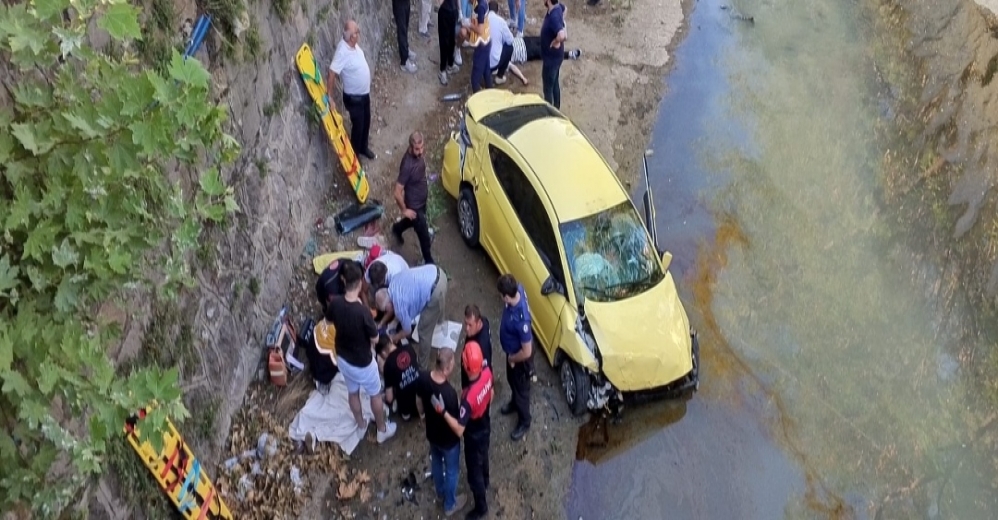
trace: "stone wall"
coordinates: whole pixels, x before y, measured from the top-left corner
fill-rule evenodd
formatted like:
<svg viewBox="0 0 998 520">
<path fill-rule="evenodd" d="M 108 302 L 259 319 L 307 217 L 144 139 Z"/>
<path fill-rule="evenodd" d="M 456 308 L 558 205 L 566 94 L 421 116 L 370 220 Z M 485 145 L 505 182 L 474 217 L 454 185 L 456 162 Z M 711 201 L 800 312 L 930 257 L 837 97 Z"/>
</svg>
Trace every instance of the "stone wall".
<svg viewBox="0 0 998 520">
<path fill-rule="evenodd" d="M 341 174 L 332 160 L 328 143 L 319 127 L 311 123 L 304 108 L 310 103 L 294 64 L 294 56 L 303 42 L 310 41 L 319 63 L 328 65 L 347 18 L 356 19 L 362 28 L 361 42 L 373 71 L 391 20 L 390 2 L 375 0 L 290 0 L 291 14 L 283 24 L 273 12 L 272 2 L 247 2 L 247 14 L 238 25 L 255 24 L 263 44 L 256 61 L 245 57 L 240 64 L 215 52 L 222 47 L 221 36 L 213 29 L 197 58 L 210 63 L 219 99 L 230 107 L 230 131 L 243 145 L 243 154 L 227 174 L 229 184 L 235 188 L 241 211 L 227 228 L 208 232 L 209 245 L 198 256 L 205 266 L 197 273 L 198 287 L 183 298 L 179 308 L 183 326 L 188 326 L 201 366 L 185 367 L 182 380 L 189 409 L 210 398 L 217 405 L 213 435 L 201 440 L 194 434 L 184 434 L 201 460 L 210 467 L 217 463 L 232 417 L 262 362 L 264 335 L 286 299 L 293 265 L 306 260 L 302 255 L 316 220 L 328 216 L 330 183 Z M 138 353 L 152 321 L 150 304 L 138 302 L 128 312 L 124 338 L 115 355 L 122 361 Z M 116 498 L 115 481 L 103 481 L 93 490 L 94 517 L 139 518 L 145 515 L 131 509 Z M 195 12 L 190 0 L 176 0 L 178 14 Z M 336 197 L 352 197 L 341 182 Z"/>
</svg>

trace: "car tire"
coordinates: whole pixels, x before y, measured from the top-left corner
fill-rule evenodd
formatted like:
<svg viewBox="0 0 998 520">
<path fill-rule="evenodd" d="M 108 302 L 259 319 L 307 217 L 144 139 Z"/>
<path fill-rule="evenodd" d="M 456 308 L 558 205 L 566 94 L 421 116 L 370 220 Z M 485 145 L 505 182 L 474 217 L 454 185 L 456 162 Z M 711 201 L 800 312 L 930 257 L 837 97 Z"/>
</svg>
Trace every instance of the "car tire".
<svg viewBox="0 0 998 520">
<path fill-rule="evenodd" d="M 480 218 L 477 205 L 477 201 L 473 191 L 470 187 L 465 186 L 461 188 L 457 203 L 457 211 L 459 231 L 462 238 L 468 247 L 475 248 L 479 246 L 480 234 Z"/>
<path fill-rule="evenodd" d="M 583 414 L 587 411 L 588 392 L 590 384 L 589 377 L 585 370 L 575 362 L 566 356 L 564 356 L 560 366 L 560 375 L 563 393 L 570 410 L 574 416 L 579 416 Z"/>
</svg>

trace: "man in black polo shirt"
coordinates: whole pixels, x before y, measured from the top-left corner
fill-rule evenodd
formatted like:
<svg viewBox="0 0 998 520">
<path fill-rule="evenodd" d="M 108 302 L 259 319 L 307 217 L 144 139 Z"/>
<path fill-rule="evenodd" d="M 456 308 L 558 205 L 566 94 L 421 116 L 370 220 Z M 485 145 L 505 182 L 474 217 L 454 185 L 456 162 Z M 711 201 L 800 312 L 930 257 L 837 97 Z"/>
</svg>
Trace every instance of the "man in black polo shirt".
<svg viewBox="0 0 998 520">
<path fill-rule="evenodd" d="M 476 342 L 479 346 L 482 352 L 484 367 L 492 367 L 492 349 L 489 322 L 487 318 L 483 317 L 478 306 L 474 304 L 470 304 L 465 307 L 464 318 L 465 336 L 463 344 L 466 345 L 470 342 Z M 463 370 L 461 373 L 461 380 L 462 388 L 466 388 L 470 384 L 467 376 Z"/>
<path fill-rule="evenodd" d="M 437 497 L 443 503 L 445 516 L 451 516 L 465 505 L 467 496 L 456 494 L 460 464 L 460 438 L 450 427 L 441 413 L 426 414 L 426 436 L 430 446 L 432 476 Z M 455 417 L 459 415 L 459 403 L 457 393 L 448 380 L 455 366 L 454 352 L 449 349 L 439 349 L 433 370 L 421 376 L 418 394 L 422 401 L 423 409 L 435 409 L 434 401 L 442 402 L 441 409 L 445 410 Z"/>
<path fill-rule="evenodd" d="M 419 240 L 421 252 L 425 264 L 435 264 L 431 252 L 431 237 L 426 214 L 428 190 L 424 157 L 424 140 L 421 132 L 414 132 L 409 139 L 409 147 L 401 162 L 399 174 L 394 193 L 394 198 L 402 213 L 402 218 L 392 226 L 392 233 L 400 244 L 404 243 L 403 233 L 408 229 L 413 228 Z"/>
</svg>

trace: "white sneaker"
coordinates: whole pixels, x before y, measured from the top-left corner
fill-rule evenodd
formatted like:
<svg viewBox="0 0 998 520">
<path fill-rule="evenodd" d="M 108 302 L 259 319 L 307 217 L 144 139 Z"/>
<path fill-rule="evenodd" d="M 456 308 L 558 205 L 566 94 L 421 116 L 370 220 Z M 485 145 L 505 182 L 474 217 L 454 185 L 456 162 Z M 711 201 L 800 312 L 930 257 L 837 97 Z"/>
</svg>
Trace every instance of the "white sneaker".
<svg viewBox="0 0 998 520">
<path fill-rule="evenodd" d="M 415 64 L 411 61 L 407 61 L 405 65 L 400 66 L 400 69 L 404 72 L 411 73 L 413 74 L 417 72 L 417 68 Z"/>
<path fill-rule="evenodd" d="M 438 77 L 441 84 L 445 86 L 448 84 L 448 77 L 447 72 L 443 71 L 442 71 L 438 73 Z"/>
<path fill-rule="evenodd" d="M 504 84 L 507 80 L 508 79 L 504 76 L 498 76 L 494 79 L 494 83 L 498 85 Z"/>
<path fill-rule="evenodd" d="M 460 49 L 459 48 L 455 48 L 454 55 L 454 64 L 455 66 L 459 66 L 463 65 L 463 61 L 461 55 Z"/>
<path fill-rule="evenodd" d="M 377 434 L 377 443 L 382 444 L 387 441 L 396 434 L 397 427 L 394 422 L 386 421 L 386 429 L 384 432 L 378 431 Z"/>
<path fill-rule="evenodd" d="M 380 245 L 380 241 L 378 236 L 361 236 L 357 238 L 357 243 L 359 247 L 366 249 L 370 249 L 376 245 Z"/>
<path fill-rule="evenodd" d="M 450 75 L 456 74 L 460 71 L 460 67 L 456 64 L 454 64 L 446 69 L 446 72 Z"/>
</svg>

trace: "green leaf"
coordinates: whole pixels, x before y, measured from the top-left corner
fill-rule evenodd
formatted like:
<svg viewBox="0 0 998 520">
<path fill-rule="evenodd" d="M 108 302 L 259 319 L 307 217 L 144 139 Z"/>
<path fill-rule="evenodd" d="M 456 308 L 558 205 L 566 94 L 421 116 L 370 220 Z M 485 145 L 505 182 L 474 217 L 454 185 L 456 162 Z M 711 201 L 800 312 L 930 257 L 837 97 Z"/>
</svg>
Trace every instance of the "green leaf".
<svg viewBox="0 0 998 520">
<path fill-rule="evenodd" d="M 237 212 L 241 209 L 233 196 L 227 194 L 224 200 L 225 208 L 226 212 L 231 214 Z"/>
<path fill-rule="evenodd" d="M 69 242 L 68 238 L 64 238 L 59 247 L 53 247 L 52 260 L 57 267 L 64 269 L 70 266 L 77 264 L 79 260 L 79 254 L 73 246 Z"/>
<path fill-rule="evenodd" d="M 4 333 L 0 334 L 0 373 L 9 370 L 13 360 L 13 340 L 4 330 Z"/>
<path fill-rule="evenodd" d="M 52 92 L 50 88 L 45 88 L 35 82 L 29 81 L 23 81 L 22 83 L 15 86 L 14 95 L 17 103 L 25 106 L 39 108 L 47 108 L 51 106 L 53 102 Z"/>
<path fill-rule="evenodd" d="M 125 3 L 110 5 L 98 22 L 98 26 L 107 31 L 110 36 L 117 40 L 126 40 L 141 39 L 141 28 L 138 22 L 138 9 Z"/>
<path fill-rule="evenodd" d="M 182 55 L 174 48 L 168 71 L 172 78 L 185 84 L 203 88 L 207 87 L 210 80 L 210 75 L 204 68 L 199 61 L 194 58 L 190 58 L 184 59 Z"/>
<path fill-rule="evenodd" d="M 60 374 L 56 367 L 51 362 L 41 364 L 38 368 L 38 376 L 37 380 L 38 388 L 44 395 L 48 396 L 60 379 Z"/>
<path fill-rule="evenodd" d="M 217 168 L 210 168 L 202 172 L 199 181 L 200 186 L 204 193 L 210 196 L 220 196 L 225 194 L 226 188 L 220 177 L 219 172 Z"/>
<path fill-rule="evenodd" d="M 62 11 L 69 7 L 70 1 L 68 0 L 33 0 L 32 4 L 35 8 L 37 15 L 40 20 L 46 20 L 62 13 Z"/>
<path fill-rule="evenodd" d="M 28 397 L 31 393 L 31 389 L 28 383 L 18 371 L 5 370 L 0 372 L 0 377 L 3 381 L 3 385 L 0 389 L 5 395 L 16 395 L 21 398 Z"/>
<path fill-rule="evenodd" d="M 149 120 L 141 120 L 131 124 L 129 128 L 132 132 L 132 142 L 142 148 L 143 152 L 150 155 L 156 153 L 158 144 L 157 133 L 155 126 Z"/>
<path fill-rule="evenodd" d="M 0 259 L 0 294 L 1 294 L 10 289 L 14 288 L 19 284 L 17 279 L 19 272 L 18 266 L 12 266 L 8 255 L 4 254 Z M 0 366 L 0 370 L 4 367 Z"/>
<path fill-rule="evenodd" d="M 11 52 L 16 54 L 20 54 L 24 51 L 30 51 L 31 57 L 37 57 L 42 51 L 48 41 L 48 34 L 39 24 L 24 20 L 19 16 L 15 16 L 19 13 L 13 9 L 8 9 L 5 13 L 5 17 L 9 16 L 11 21 L 4 23 L 4 29 L 9 35 L 7 39 Z M 29 63 L 21 61 L 20 65 L 26 65 Z"/>
<path fill-rule="evenodd" d="M 119 274 L 125 274 L 129 272 L 133 263 L 132 256 L 126 251 L 120 249 L 109 252 L 108 264 L 111 270 Z"/>
<path fill-rule="evenodd" d="M 10 160 L 14 146 L 14 141 L 13 137 L 7 128 L 0 127 L 0 164 L 5 164 Z"/>
<path fill-rule="evenodd" d="M 75 283 L 68 276 L 63 278 L 57 290 L 54 302 L 57 310 L 62 313 L 69 313 L 76 309 L 79 302 L 79 286 Z"/>
<path fill-rule="evenodd" d="M 37 156 L 46 152 L 52 147 L 54 143 L 51 138 L 51 125 L 44 122 L 38 124 L 22 123 L 16 123 L 11 125 L 12 132 L 25 149 Z"/>
<path fill-rule="evenodd" d="M 63 118 L 67 120 L 72 127 L 83 132 L 86 137 L 92 139 L 101 134 L 86 120 L 79 114 L 66 112 L 62 114 Z"/>
</svg>

